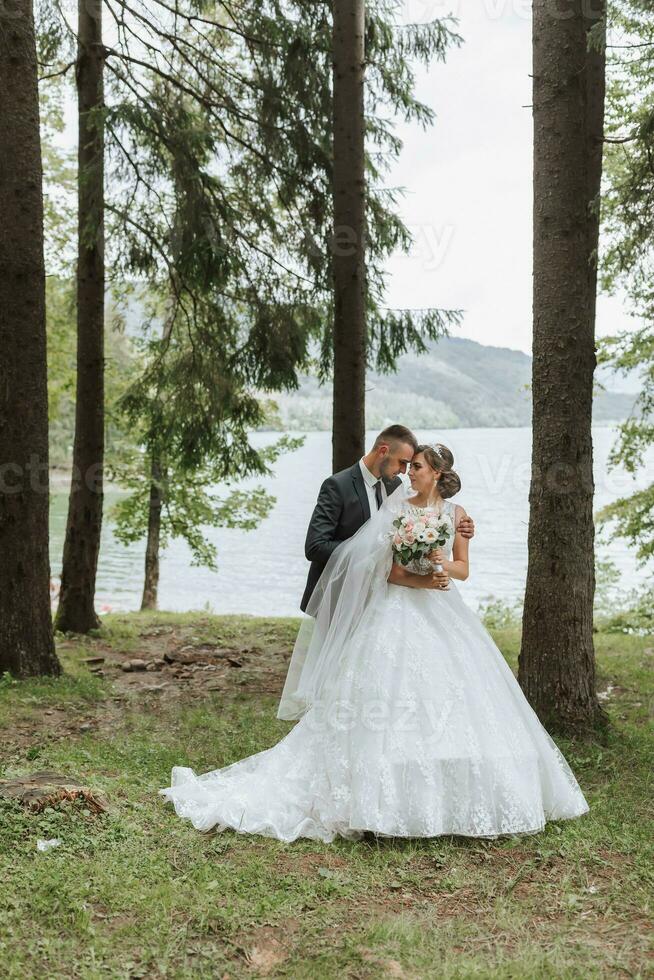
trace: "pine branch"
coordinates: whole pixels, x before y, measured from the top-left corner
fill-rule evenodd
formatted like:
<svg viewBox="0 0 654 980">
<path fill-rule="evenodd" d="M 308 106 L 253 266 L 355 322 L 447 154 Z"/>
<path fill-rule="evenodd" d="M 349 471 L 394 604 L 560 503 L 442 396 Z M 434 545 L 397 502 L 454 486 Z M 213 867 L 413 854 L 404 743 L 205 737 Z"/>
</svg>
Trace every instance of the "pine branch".
<svg viewBox="0 0 654 980">
<path fill-rule="evenodd" d="M 72 61 L 64 65 L 60 70 L 37 77 L 39 83 L 52 79 L 65 76 L 71 68 L 75 67 L 77 61 Z"/>
</svg>

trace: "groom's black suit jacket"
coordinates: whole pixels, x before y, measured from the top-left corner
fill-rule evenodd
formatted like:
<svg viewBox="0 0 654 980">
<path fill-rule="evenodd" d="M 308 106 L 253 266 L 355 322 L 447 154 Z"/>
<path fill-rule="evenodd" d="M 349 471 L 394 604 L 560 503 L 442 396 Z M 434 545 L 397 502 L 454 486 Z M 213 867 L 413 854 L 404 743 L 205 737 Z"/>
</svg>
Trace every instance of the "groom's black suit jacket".
<svg viewBox="0 0 654 980">
<path fill-rule="evenodd" d="M 331 554 L 341 542 L 353 536 L 370 517 L 369 498 L 359 461 L 352 466 L 329 477 L 323 483 L 310 521 L 305 544 L 305 556 L 311 563 L 306 587 L 301 603 L 301 610 L 305 611 L 312 593 Z M 388 494 L 392 493 L 401 482 L 399 476 L 384 482 Z"/>
</svg>

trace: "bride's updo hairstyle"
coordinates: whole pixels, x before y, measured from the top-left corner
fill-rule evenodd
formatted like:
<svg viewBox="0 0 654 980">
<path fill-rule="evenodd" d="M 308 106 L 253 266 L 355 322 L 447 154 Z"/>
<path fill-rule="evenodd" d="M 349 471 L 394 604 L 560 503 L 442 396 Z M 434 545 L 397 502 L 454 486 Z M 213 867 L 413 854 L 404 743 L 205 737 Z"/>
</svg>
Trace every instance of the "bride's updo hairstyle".
<svg viewBox="0 0 654 980">
<path fill-rule="evenodd" d="M 429 465 L 434 471 L 442 473 L 437 482 L 439 494 L 444 499 L 451 498 L 461 490 L 461 481 L 457 473 L 453 470 L 454 458 L 452 453 L 444 444 L 426 445 L 417 446 L 416 455 L 421 452 Z"/>
</svg>

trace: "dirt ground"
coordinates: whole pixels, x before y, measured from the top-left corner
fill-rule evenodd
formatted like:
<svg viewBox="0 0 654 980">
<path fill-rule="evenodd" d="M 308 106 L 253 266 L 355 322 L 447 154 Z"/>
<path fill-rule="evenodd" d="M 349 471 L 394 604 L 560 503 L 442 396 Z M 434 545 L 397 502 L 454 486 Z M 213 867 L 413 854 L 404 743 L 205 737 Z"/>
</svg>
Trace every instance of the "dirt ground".
<svg viewBox="0 0 654 980">
<path fill-rule="evenodd" d="M 261 644 L 212 642 L 195 635 L 192 629 L 184 625 L 157 625 L 144 627 L 122 647 L 115 639 L 85 638 L 83 651 L 75 638 L 63 639 L 57 644 L 58 654 L 74 653 L 76 661 L 87 666 L 91 673 L 111 682 L 112 694 L 108 700 L 85 707 L 65 703 L 45 709 L 39 718 L 38 737 L 45 740 L 64 739 L 86 732 L 109 734 L 120 717 L 125 702 L 151 704 L 204 699 L 210 692 L 222 692 L 227 696 L 243 693 L 274 696 L 281 692 L 291 652 L 288 640 L 267 635 Z M 19 750 L 33 743 L 36 733 L 33 715 L 27 711 L 25 720 L 18 719 L 10 732 L 5 733 L 5 750 Z"/>
</svg>

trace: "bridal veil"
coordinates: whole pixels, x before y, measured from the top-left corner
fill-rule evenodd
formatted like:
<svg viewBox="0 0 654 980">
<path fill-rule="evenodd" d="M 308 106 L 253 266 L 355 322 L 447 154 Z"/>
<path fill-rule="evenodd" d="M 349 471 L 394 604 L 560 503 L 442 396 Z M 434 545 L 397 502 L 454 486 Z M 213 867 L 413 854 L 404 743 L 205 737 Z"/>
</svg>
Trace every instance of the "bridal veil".
<svg viewBox="0 0 654 980">
<path fill-rule="evenodd" d="M 379 510 L 349 539 L 341 543 L 331 555 L 309 601 L 294 647 L 277 714 L 279 719 L 296 720 L 303 716 L 310 706 L 329 697 L 330 683 L 338 673 L 346 641 L 356 626 L 373 593 L 386 587 L 392 563 L 391 538 L 393 524 L 410 492 L 402 482 L 386 499 Z"/>
</svg>

